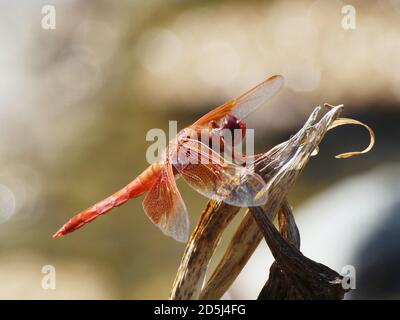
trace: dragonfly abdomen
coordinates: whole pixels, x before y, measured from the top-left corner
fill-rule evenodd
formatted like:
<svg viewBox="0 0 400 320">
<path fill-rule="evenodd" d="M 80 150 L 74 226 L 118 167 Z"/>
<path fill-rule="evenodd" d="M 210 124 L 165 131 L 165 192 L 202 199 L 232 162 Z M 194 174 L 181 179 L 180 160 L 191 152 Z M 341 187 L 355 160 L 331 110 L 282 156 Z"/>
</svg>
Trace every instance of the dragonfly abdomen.
<svg viewBox="0 0 400 320">
<path fill-rule="evenodd" d="M 154 164 L 150 166 L 129 184 L 112 195 L 85 210 L 71 218 L 67 223 L 52 236 L 55 237 L 60 237 L 75 230 L 92 221 L 98 217 L 125 203 L 130 199 L 137 197 L 148 191 L 154 184 L 157 180 L 162 170 L 162 166 L 159 164 Z"/>
</svg>

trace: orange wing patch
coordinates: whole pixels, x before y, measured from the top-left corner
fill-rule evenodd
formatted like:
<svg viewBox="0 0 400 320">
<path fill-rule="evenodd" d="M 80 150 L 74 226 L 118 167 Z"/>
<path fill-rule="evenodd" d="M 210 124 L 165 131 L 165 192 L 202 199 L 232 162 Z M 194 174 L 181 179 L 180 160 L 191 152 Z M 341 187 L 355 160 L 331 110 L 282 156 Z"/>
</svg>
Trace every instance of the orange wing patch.
<svg viewBox="0 0 400 320">
<path fill-rule="evenodd" d="M 154 224 L 158 226 L 162 231 L 165 234 L 172 237 L 176 240 L 182 242 L 187 242 L 189 234 L 189 222 L 187 210 L 182 198 L 177 188 L 174 176 L 172 170 L 171 164 L 166 163 L 161 175 L 146 196 L 143 202 L 143 207 L 146 213 Z"/>
</svg>

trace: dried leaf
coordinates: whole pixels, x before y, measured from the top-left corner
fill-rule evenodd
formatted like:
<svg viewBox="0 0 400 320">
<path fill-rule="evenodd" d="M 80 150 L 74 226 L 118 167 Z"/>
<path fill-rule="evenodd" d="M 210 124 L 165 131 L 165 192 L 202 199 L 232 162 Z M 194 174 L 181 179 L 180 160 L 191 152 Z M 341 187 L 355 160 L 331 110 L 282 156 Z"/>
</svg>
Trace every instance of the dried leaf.
<svg viewBox="0 0 400 320">
<path fill-rule="evenodd" d="M 342 299 L 347 291 L 342 285 L 343 277 L 336 272 L 324 265 L 316 262 L 304 256 L 297 247 L 297 241 L 298 231 L 293 216 L 286 216 L 284 224 L 287 231 L 287 240 L 278 232 L 261 207 L 251 208 L 253 214 L 276 261 L 271 267 L 269 279 L 259 295 L 259 299 Z"/>
</svg>

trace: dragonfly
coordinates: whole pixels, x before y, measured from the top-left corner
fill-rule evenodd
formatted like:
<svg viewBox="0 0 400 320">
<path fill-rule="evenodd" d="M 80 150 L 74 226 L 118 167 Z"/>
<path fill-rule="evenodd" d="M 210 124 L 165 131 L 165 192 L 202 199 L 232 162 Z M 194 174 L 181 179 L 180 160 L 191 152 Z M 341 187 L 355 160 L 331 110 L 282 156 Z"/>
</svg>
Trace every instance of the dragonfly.
<svg viewBox="0 0 400 320">
<path fill-rule="evenodd" d="M 219 106 L 203 116 L 192 125 L 180 131 L 175 138 L 170 141 L 165 149 L 161 160 L 152 164 L 130 183 L 110 196 L 74 216 L 59 229 L 52 237 L 58 238 L 78 229 L 104 214 L 134 198 L 146 194 L 143 203 L 144 210 L 152 222 L 161 229 L 163 233 L 181 242 L 187 242 L 189 234 L 189 224 L 188 211 L 176 184 L 176 179 L 182 177 L 188 185 L 196 191 L 210 199 L 222 201 L 233 206 L 244 207 L 260 206 L 266 203 L 268 196 L 265 191 L 267 183 L 256 173 L 247 167 L 225 159 L 220 153 L 212 148 L 211 141 L 220 139 L 222 146 L 224 141 L 221 132 L 225 130 L 240 130 L 244 139 L 246 131 L 246 125 L 245 118 L 252 112 L 266 104 L 284 85 L 284 78 L 279 75 L 274 75 L 233 100 Z M 200 134 L 208 134 L 210 143 L 204 142 L 203 138 L 199 139 Z"/>
</svg>

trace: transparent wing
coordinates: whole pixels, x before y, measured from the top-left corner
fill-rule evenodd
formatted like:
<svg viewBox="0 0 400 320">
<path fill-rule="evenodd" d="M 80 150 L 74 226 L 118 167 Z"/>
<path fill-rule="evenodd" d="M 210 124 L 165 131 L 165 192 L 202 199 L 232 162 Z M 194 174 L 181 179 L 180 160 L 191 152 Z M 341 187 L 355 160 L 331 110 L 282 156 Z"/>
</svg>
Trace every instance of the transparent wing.
<svg viewBox="0 0 400 320">
<path fill-rule="evenodd" d="M 157 181 L 150 190 L 143 201 L 143 207 L 146 213 L 154 224 L 158 226 L 162 231 L 165 234 L 172 237 L 176 240 L 182 242 L 187 242 L 189 233 L 189 222 L 187 210 L 182 198 L 176 185 L 171 165 L 168 161 L 163 168 L 162 173 Z"/>
<path fill-rule="evenodd" d="M 284 78 L 278 74 L 269 78 L 237 98 L 230 101 L 220 106 L 208 113 L 198 120 L 195 124 L 201 126 L 206 124 L 213 120 L 216 121 L 229 114 L 233 115 L 239 119 L 243 119 L 256 109 L 263 106 L 271 98 L 284 86 Z"/>
<path fill-rule="evenodd" d="M 204 144 L 196 140 L 189 139 L 184 141 L 179 142 L 173 164 L 176 169 L 191 187 L 201 194 L 209 198 L 223 201 L 234 206 L 245 207 L 260 206 L 266 203 L 267 199 L 266 186 L 264 180 L 257 174 L 247 168 L 226 161 L 218 154 Z"/>
</svg>

